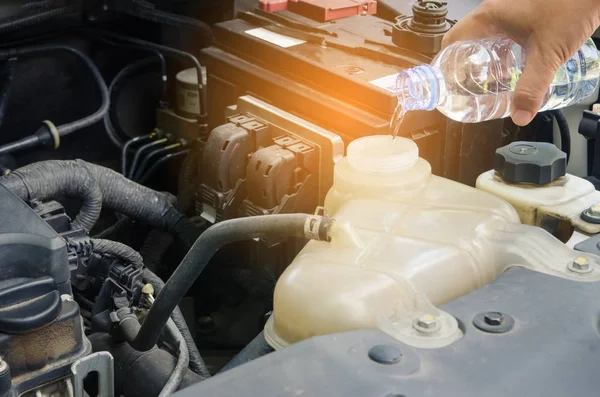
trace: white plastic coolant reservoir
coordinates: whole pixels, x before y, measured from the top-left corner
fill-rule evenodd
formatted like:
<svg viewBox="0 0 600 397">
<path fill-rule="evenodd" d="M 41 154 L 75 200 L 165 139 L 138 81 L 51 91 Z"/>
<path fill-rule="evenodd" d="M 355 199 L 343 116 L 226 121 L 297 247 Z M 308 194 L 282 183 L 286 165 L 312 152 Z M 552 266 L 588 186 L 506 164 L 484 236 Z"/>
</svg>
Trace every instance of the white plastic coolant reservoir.
<svg viewBox="0 0 600 397">
<path fill-rule="evenodd" d="M 448 345 L 463 336 L 456 319 L 437 307 L 477 289 L 494 280 L 510 266 L 519 265 L 556 276 L 585 281 L 600 280 L 599 257 L 585 255 L 592 264 L 588 272 L 572 272 L 568 267 L 578 255 L 540 228 L 521 225 L 516 211 L 504 200 L 487 193 L 431 174 L 430 164 L 418 157 L 418 147 L 410 140 L 388 136 L 370 136 L 353 141 L 348 148 L 347 156 L 335 165 L 334 184 L 326 199 L 325 207 L 336 220 L 331 228 L 331 242 L 310 241 L 278 280 L 274 297 L 274 311 L 265 328 L 266 341 L 277 349 L 312 336 L 365 328 L 379 328 L 411 346 L 432 348 Z"/>
</svg>

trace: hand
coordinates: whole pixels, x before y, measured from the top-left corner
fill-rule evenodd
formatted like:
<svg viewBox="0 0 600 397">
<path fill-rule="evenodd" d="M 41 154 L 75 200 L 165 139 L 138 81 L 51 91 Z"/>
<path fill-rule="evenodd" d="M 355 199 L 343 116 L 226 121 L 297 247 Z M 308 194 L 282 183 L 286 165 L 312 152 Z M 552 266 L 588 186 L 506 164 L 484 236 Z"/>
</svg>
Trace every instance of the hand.
<svg viewBox="0 0 600 397">
<path fill-rule="evenodd" d="M 456 24 L 444 37 L 443 45 L 446 46 L 454 41 L 478 39 L 493 36 L 506 36 L 526 49 L 527 58 L 525 67 L 516 87 L 512 103 L 511 116 L 515 124 L 522 126 L 528 124 L 539 110 L 555 75 L 559 67 L 578 51 L 584 43 L 594 32 L 600 24 L 600 1 L 596 0 L 485 0 L 481 5 Z"/>
</svg>

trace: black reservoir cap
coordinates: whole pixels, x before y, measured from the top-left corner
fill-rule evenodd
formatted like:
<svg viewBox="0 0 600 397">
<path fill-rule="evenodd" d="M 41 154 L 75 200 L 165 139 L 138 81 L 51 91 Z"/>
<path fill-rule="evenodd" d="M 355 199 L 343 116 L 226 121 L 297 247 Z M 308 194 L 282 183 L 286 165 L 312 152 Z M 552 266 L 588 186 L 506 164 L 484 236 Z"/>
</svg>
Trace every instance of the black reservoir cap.
<svg viewBox="0 0 600 397">
<path fill-rule="evenodd" d="M 497 149 L 495 157 L 494 168 L 506 181 L 513 183 L 530 183 L 540 185 L 548 184 L 558 178 L 565 176 L 567 165 L 566 154 L 559 149 L 553 144 L 549 143 L 535 142 L 514 142 L 506 146 Z"/>
</svg>

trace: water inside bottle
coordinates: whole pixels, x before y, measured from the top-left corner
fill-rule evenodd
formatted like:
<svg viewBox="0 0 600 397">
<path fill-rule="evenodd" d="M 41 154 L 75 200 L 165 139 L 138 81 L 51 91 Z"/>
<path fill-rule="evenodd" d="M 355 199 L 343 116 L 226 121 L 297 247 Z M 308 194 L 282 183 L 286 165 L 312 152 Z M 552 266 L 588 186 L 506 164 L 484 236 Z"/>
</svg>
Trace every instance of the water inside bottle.
<svg viewBox="0 0 600 397">
<path fill-rule="evenodd" d="M 434 59 L 430 65 L 422 65 L 400 72 L 397 79 L 396 88 L 399 101 L 406 111 L 436 109 L 450 119 L 464 123 L 475 123 L 508 117 L 511 112 L 514 92 L 524 70 L 525 56 L 524 50 L 516 43 L 507 38 L 496 37 L 482 40 L 456 42 L 442 50 Z M 600 57 L 593 41 L 589 39 L 580 50 L 558 69 L 543 101 L 540 111 L 552 110 L 569 106 L 582 101 L 594 93 L 598 85 L 600 70 Z M 390 125 L 390 132 L 393 136 L 397 135 L 402 115 L 401 109 L 397 109 Z"/>
<path fill-rule="evenodd" d="M 390 121 L 389 128 L 390 133 L 394 140 L 397 136 L 404 119 L 406 112 L 399 102 L 396 108 Z"/>
</svg>

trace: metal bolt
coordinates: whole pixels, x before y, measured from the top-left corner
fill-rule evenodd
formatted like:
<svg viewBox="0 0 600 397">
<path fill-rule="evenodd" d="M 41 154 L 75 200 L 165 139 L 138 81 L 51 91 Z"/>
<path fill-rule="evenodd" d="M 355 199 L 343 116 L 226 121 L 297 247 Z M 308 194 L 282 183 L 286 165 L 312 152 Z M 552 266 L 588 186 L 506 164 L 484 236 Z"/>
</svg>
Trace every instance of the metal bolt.
<svg viewBox="0 0 600 397">
<path fill-rule="evenodd" d="M 440 327 L 440 324 L 436 316 L 432 314 L 425 314 L 416 319 L 413 326 L 418 331 L 426 333 L 430 333 L 438 331 Z"/>
<path fill-rule="evenodd" d="M 587 258 L 583 257 L 577 257 L 573 262 L 573 267 L 576 269 L 581 270 L 585 270 L 589 269 L 590 265 L 589 261 Z"/>
<path fill-rule="evenodd" d="M 584 257 L 577 257 L 571 262 L 567 265 L 568 270 L 572 272 L 583 274 L 592 272 L 593 268 L 592 264 L 588 258 Z"/>
<path fill-rule="evenodd" d="M 491 326 L 501 326 L 504 321 L 504 315 L 501 313 L 495 312 L 485 313 L 484 319 L 485 323 Z"/>
<path fill-rule="evenodd" d="M 473 318 L 473 325 L 478 329 L 484 332 L 494 334 L 500 334 L 510 332 L 514 328 L 515 322 L 514 318 L 508 314 L 499 312 L 490 311 L 479 313 Z"/>
<path fill-rule="evenodd" d="M 431 314 L 427 314 L 418 318 L 417 323 L 420 327 L 428 329 L 436 328 L 435 327 L 437 324 L 437 320 L 435 316 Z"/>
</svg>

